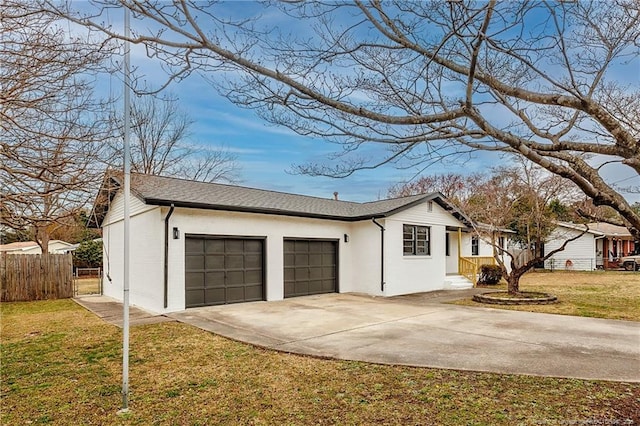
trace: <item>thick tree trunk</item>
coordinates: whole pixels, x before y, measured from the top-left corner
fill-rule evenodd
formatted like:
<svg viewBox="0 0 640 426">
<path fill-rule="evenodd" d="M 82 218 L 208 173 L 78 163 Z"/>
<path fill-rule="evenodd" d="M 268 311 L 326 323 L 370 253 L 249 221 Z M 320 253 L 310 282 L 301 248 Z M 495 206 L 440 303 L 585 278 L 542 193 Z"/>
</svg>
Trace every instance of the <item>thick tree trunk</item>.
<svg viewBox="0 0 640 426">
<path fill-rule="evenodd" d="M 47 254 L 48 252 L 48 247 L 50 239 L 50 238 L 49 234 L 47 230 L 39 227 L 36 227 L 35 233 L 35 239 L 42 251 L 42 254 Z"/>
<path fill-rule="evenodd" d="M 520 268 L 512 269 L 511 273 L 506 276 L 508 287 L 507 286 L 508 293 L 512 295 L 516 295 L 520 293 L 519 288 L 519 281 L 521 277 L 529 268 Z"/>
</svg>

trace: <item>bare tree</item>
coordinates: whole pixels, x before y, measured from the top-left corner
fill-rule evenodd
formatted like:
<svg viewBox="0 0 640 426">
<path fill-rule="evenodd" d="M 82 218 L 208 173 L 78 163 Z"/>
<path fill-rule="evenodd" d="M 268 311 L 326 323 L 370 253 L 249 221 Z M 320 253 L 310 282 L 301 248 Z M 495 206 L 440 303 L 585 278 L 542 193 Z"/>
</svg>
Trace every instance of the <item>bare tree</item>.
<svg viewBox="0 0 640 426">
<path fill-rule="evenodd" d="M 131 166 L 133 171 L 146 174 L 173 176 L 202 181 L 220 181 L 233 182 L 237 181 L 239 167 L 235 155 L 224 148 L 214 148 L 191 142 L 191 128 L 194 122 L 179 106 L 177 100 L 171 97 L 164 98 L 149 95 L 138 98 L 131 106 Z M 117 168 L 122 166 L 120 135 L 109 144 L 110 152 L 108 164 Z"/>
<path fill-rule="evenodd" d="M 490 178 L 476 186 L 475 192 L 466 203 L 466 211 L 473 220 L 480 225 L 475 228 L 475 232 L 486 242 L 493 247 L 494 258 L 500 267 L 508 285 L 508 292 L 515 295 L 520 291 L 519 284 L 520 278 L 531 269 L 565 249 L 568 244 L 579 238 L 589 230 L 587 226 L 582 227 L 580 232 L 569 235 L 556 235 L 555 239 L 562 241 L 560 247 L 546 253 L 542 251 L 543 245 L 557 227 L 558 217 L 552 207 L 553 202 L 559 200 L 569 203 L 574 199 L 577 188 L 568 181 L 528 162 L 516 159 L 515 166 L 493 168 Z M 512 247 L 502 246 L 497 238 L 505 228 L 517 232 L 510 237 Z M 506 268 L 504 257 L 509 258 L 510 268 Z"/>
<path fill-rule="evenodd" d="M 62 223 L 77 213 L 90 197 L 97 175 L 102 171 L 96 162 L 100 151 L 100 144 L 94 142 L 105 140 L 109 129 L 103 116 L 104 106 L 92 96 L 92 75 L 110 53 L 108 45 L 94 44 L 91 40 L 70 34 L 62 29 L 59 22 L 47 15 L 34 12 L 33 3 L 6 1 L 0 6 L 2 24 L 0 46 L 0 88 L 0 126 L 2 133 L 0 144 L 0 173 L 2 188 L 0 199 L 1 225 L 22 232 L 27 231 L 46 254 L 51 233 Z"/>
<path fill-rule="evenodd" d="M 489 175 L 484 173 L 474 173 L 466 176 L 458 173 L 443 173 L 445 174 L 425 175 L 420 177 L 412 181 L 399 183 L 390 187 L 387 192 L 388 197 L 400 197 L 435 192 L 440 192 L 459 208 L 463 211 L 467 211 L 469 202 L 478 191 L 478 188 L 488 181 Z"/>
<path fill-rule="evenodd" d="M 636 115 L 640 107 L 639 81 L 620 82 L 614 67 L 637 73 L 640 31 L 640 5 L 634 0 L 556 2 L 438 1 L 266 2 L 265 15 L 253 14 L 256 8 L 247 8 L 247 16 L 231 15 L 225 3 L 93 0 L 97 8 L 130 7 L 135 19 L 132 43 L 144 44 L 150 57 L 159 58 L 169 73 L 169 82 L 200 71 L 220 92 L 239 105 L 256 110 L 264 119 L 308 135 L 345 144 L 340 164 L 302 166 L 301 171 L 311 174 L 345 176 L 356 170 L 393 162 L 429 162 L 435 158 L 481 150 L 516 153 L 551 172 L 574 182 L 595 204 L 614 207 L 634 233 L 640 234 L 640 217 L 617 189 L 601 175 L 601 164 L 616 163 L 640 173 L 640 125 Z M 116 28 L 102 24 L 101 10 L 89 17 L 63 7 L 55 11 L 114 38 L 124 38 Z M 385 158 L 358 154 L 367 143 L 388 145 L 389 150 Z M 279 28 L 296 27 L 300 32 L 274 29 L 272 19 L 278 10 Z"/>
<path fill-rule="evenodd" d="M 389 189 L 389 196 L 403 196 L 440 191 L 473 221 L 475 233 L 494 249 L 494 257 L 499 265 L 508 284 L 509 293 L 519 293 L 519 281 L 522 275 L 555 254 L 565 249 L 567 244 L 581 236 L 569 235 L 557 235 L 564 242 L 560 248 L 545 254 L 541 249 L 546 240 L 557 227 L 558 212 L 552 208 L 558 202 L 571 207 L 579 191 L 572 182 L 550 173 L 519 157 L 510 156 L 506 159 L 510 166 L 500 166 L 492 168 L 489 173 L 466 176 L 450 173 L 420 177 L 416 181 L 395 185 Z M 515 235 L 510 233 L 511 247 L 501 245 L 498 237 L 504 234 L 504 230 L 514 231 Z M 509 259 L 510 268 L 506 268 L 505 258 Z"/>
</svg>

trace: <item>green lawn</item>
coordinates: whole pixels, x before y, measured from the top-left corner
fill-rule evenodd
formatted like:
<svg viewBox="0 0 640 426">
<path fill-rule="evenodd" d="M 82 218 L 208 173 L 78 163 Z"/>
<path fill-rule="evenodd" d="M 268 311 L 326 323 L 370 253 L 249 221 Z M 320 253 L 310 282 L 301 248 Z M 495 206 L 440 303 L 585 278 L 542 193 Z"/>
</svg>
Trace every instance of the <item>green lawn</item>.
<svg viewBox="0 0 640 426">
<path fill-rule="evenodd" d="M 520 282 L 520 289 L 524 291 L 537 291 L 554 294 L 558 297 L 559 303 L 550 305 L 522 306 L 508 306 L 482 305 L 469 299 L 455 302 L 457 304 L 475 306 L 487 306 L 495 308 L 581 316 L 636 321 L 640 321 L 640 272 L 605 271 L 579 272 L 557 271 L 553 272 L 530 272 L 523 276 Z M 506 284 L 494 286 L 485 286 L 489 289 L 506 289 Z"/>
<path fill-rule="evenodd" d="M 355 362 L 326 360 L 279 353 L 235 342 L 177 322 L 132 327 L 131 332 L 130 413 L 123 418 L 116 415 L 121 403 L 121 330 L 103 322 L 70 300 L 21 303 L 2 303 L 1 308 L 2 321 L 1 420 L 2 425 L 43 424 L 134 424 L 138 425 L 295 424 L 379 424 L 506 425 L 529 424 L 636 424 L 640 419 L 640 384 L 631 384 L 452 371 L 435 369 L 384 366 Z"/>
</svg>

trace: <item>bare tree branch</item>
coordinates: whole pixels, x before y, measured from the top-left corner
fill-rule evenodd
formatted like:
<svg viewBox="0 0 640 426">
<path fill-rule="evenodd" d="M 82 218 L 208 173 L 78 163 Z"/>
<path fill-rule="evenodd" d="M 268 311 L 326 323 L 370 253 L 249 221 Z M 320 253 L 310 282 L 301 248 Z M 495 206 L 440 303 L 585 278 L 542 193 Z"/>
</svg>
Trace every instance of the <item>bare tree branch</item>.
<svg viewBox="0 0 640 426">
<path fill-rule="evenodd" d="M 105 114 L 108 104 L 92 96 L 93 75 L 103 69 L 104 60 L 113 52 L 109 44 L 95 43 L 90 39 L 70 34 L 61 27 L 62 21 L 37 11 L 33 2 L 8 0 L 2 3 L 0 10 L 2 25 L 2 37 L 0 41 L 0 60 L 2 67 L 0 74 L 0 126 L 2 133 L 0 144 L 0 173 L 2 189 L 0 197 L 0 218 L 3 226 L 30 234 L 46 253 L 50 235 L 83 207 L 92 195 L 102 169 L 98 161 L 102 144 L 111 131 Z"/>
<path fill-rule="evenodd" d="M 443 157 L 472 149 L 484 149 L 515 153 L 574 183 L 597 204 L 613 207 L 634 229 L 640 230 L 640 217 L 612 184 L 605 179 L 586 155 L 598 154 L 640 173 L 640 122 L 638 118 L 638 80 L 624 84 L 617 80 L 615 67 L 635 71 L 639 60 L 640 6 L 633 0 L 562 2 L 378 2 L 271 2 L 264 8 L 292 25 L 302 24 L 299 33 L 284 33 L 258 14 L 232 19 L 223 3 L 93 0 L 96 12 L 89 16 L 44 0 L 48 9 L 113 39 L 125 39 L 121 33 L 99 19 L 104 9 L 129 6 L 138 24 L 130 41 L 145 46 L 149 56 L 160 60 L 171 81 L 197 72 L 209 78 L 214 87 L 238 105 L 255 110 L 264 119 L 290 128 L 299 133 L 346 145 L 342 165 L 301 167 L 301 171 L 332 173 L 338 176 L 425 153 L 424 162 L 433 161 L 427 155 L 434 152 Z M 386 158 L 364 158 L 356 151 L 368 142 L 392 145 Z M 420 151 L 425 144 L 436 148 Z"/>
<path fill-rule="evenodd" d="M 179 177 L 188 179 L 213 182 L 214 181 L 236 182 L 238 178 L 239 166 L 234 155 L 224 147 L 215 148 L 191 142 L 191 128 L 194 122 L 179 106 L 177 98 L 169 96 L 163 98 L 153 95 L 145 95 L 133 102 L 131 110 L 131 164 L 132 170 L 139 173 Z M 119 135 L 111 139 L 108 144 L 109 151 L 106 161 L 111 168 L 121 168 L 122 164 L 121 148 L 122 130 L 120 129 Z"/>
</svg>

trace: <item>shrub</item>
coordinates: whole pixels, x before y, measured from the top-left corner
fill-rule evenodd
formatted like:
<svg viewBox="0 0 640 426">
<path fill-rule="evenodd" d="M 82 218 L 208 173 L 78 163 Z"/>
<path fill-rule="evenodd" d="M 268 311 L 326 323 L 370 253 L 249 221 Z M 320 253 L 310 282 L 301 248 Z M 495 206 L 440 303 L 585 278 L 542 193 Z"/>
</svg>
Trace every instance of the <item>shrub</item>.
<svg viewBox="0 0 640 426">
<path fill-rule="evenodd" d="M 89 240 L 81 243 L 74 253 L 74 266 L 79 267 L 101 267 L 103 259 L 102 256 L 102 240 Z"/>
<path fill-rule="evenodd" d="M 492 284 L 490 285 L 497 284 L 501 280 L 502 276 L 502 271 L 499 265 L 481 265 L 479 277 L 478 282 L 480 284 Z"/>
</svg>

